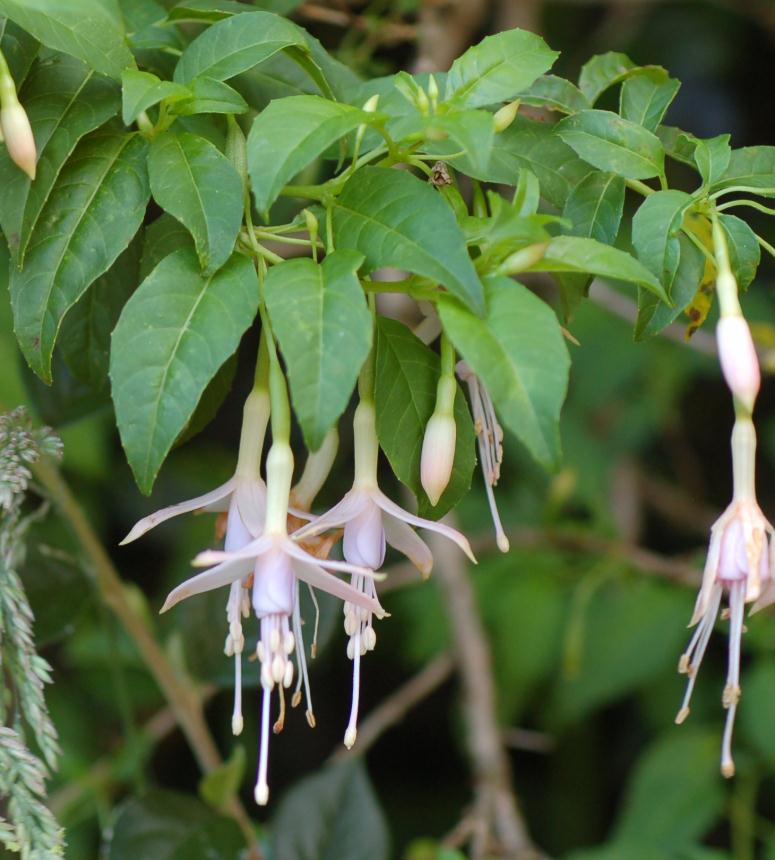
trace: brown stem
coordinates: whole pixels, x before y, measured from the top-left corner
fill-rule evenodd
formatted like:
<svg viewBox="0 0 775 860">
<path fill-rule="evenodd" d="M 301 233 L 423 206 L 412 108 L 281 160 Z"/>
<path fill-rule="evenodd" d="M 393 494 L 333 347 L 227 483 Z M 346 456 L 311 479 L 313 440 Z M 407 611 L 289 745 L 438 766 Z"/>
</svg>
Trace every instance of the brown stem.
<svg viewBox="0 0 775 860">
<path fill-rule="evenodd" d="M 35 476 L 63 517 L 70 525 L 90 563 L 100 595 L 106 604 L 116 615 L 133 642 L 168 703 L 202 770 L 207 774 L 221 765 L 222 759 L 204 718 L 201 698 L 196 691 L 179 677 L 142 616 L 127 597 L 123 581 L 86 517 L 83 510 L 56 466 L 48 457 L 42 457 L 32 468 Z M 240 827 L 252 852 L 251 860 L 260 860 L 261 856 L 249 816 L 239 800 L 235 798 L 228 811 Z"/>
</svg>

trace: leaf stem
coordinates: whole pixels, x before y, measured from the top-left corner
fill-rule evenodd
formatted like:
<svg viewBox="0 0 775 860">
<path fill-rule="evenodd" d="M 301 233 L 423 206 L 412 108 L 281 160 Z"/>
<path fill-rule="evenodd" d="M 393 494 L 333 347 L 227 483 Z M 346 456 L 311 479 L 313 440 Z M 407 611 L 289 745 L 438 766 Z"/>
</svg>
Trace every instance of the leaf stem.
<svg viewBox="0 0 775 860">
<path fill-rule="evenodd" d="M 719 205 L 715 208 L 718 212 L 722 212 L 726 209 L 741 206 L 745 206 L 750 207 L 769 215 L 775 215 L 775 208 L 771 208 L 752 200 L 742 199 L 744 200 L 733 200 Z"/>
<path fill-rule="evenodd" d="M 760 236 L 758 234 L 754 233 L 758 243 L 760 244 L 762 248 L 775 258 L 775 247 L 769 243 Z"/>
<path fill-rule="evenodd" d="M 752 193 L 761 196 L 765 196 L 775 194 L 775 188 L 759 188 L 751 186 L 739 185 L 741 186 L 731 186 L 720 190 L 710 195 L 708 199 L 714 200 L 725 194 L 734 193 Z"/>
<path fill-rule="evenodd" d="M 626 186 L 636 191 L 644 196 L 648 196 L 656 192 L 653 189 L 643 182 L 635 179 L 625 179 Z"/>
</svg>

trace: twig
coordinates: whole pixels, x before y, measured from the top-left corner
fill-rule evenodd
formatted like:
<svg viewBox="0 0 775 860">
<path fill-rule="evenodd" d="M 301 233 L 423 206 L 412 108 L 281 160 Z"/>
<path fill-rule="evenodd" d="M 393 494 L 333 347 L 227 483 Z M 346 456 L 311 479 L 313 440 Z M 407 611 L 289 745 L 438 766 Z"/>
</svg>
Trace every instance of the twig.
<svg viewBox="0 0 775 860">
<path fill-rule="evenodd" d="M 476 860 L 491 850 L 490 837 L 494 836 L 499 844 L 501 856 L 514 860 L 531 860 L 542 856 L 533 846 L 511 785 L 511 768 L 497 721 L 491 655 L 485 632 L 475 602 L 474 593 L 458 549 L 434 534 L 431 538 L 431 546 L 436 562 L 436 578 L 450 618 L 454 651 L 461 679 L 463 708 L 467 732 L 467 741 L 475 782 L 474 825 L 471 843 L 471 857 Z"/>
<path fill-rule="evenodd" d="M 489 11 L 489 3 L 485 0 L 425 0 L 421 6 L 418 29 L 418 52 L 414 67 L 414 72 L 432 72 L 448 69 L 452 62 L 466 50 Z"/>
<path fill-rule="evenodd" d="M 42 458 L 32 468 L 33 473 L 63 517 L 70 525 L 90 562 L 98 589 L 105 603 L 118 617 L 170 706 L 202 770 L 207 774 L 220 766 L 222 759 L 204 718 L 201 697 L 179 677 L 142 616 L 128 599 L 122 580 L 87 519 L 83 510 L 58 469 L 49 458 Z M 235 798 L 227 810 L 240 827 L 252 852 L 252 860 L 258 860 L 261 856 L 249 816 L 239 800 Z"/>
<path fill-rule="evenodd" d="M 340 761 L 356 755 L 364 755 L 381 736 L 390 728 L 401 721 L 409 711 L 437 689 L 451 676 L 455 665 L 452 656 L 446 651 L 437 656 L 418 673 L 389 696 L 372 711 L 362 722 L 359 728 L 356 744 L 351 751 L 340 747 L 331 757 L 331 761 Z"/>
<path fill-rule="evenodd" d="M 395 44 L 414 41 L 417 35 L 417 29 L 414 25 L 402 22 L 382 21 L 376 24 L 367 17 L 341 10 L 332 9 L 315 3 L 304 3 L 296 9 L 296 14 L 309 21 L 327 24 L 368 33 L 372 32 L 377 28 L 379 32 L 381 42 L 387 46 Z"/>
</svg>

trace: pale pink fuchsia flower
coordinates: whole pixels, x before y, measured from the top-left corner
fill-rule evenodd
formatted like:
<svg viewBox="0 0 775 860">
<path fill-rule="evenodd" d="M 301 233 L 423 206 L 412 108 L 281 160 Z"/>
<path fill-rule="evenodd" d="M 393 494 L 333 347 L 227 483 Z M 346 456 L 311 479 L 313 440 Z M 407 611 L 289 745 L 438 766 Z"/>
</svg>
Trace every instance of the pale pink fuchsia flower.
<svg viewBox="0 0 775 860">
<path fill-rule="evenodd" d="M 432 505 L 436 505 L 450 481 L 454 462 L 456 445 L 456 423 L 452 413 L 434 412 L 426 426 L 421 455 L 421 483 Z M 452 384 L 456 387 L 453 377 Z M 452 396 L 454 404 L 454 392 Z"/>
<path fill-rule="evenodd" d="M 355 474 L 352 488 L 339 503 L 293 534 L 294 540 L 302 540 L 328 530 L 344 527 L 343 554 L 347 562 L 376 570 L 383 564 L 387 543 L 406 556 L 426 578 L 430 574 L 433 564 L 432 553 L 425 543 L 414 531 L 412 526 L 434 531 L 452 540 L 475 562 L 468 540 L 460 532 L 446 525 L 416 516 L 398 506 L 381 492 L 377 483 L 378 441 L 376 436 L 374 405 L 363 400 L 357 408 L 354 420 L 355 454 Z M 350 600 L 345 606 L 345 630 L 349 638 L 348 653 L 354 664 L 352 705 L 350 719 L 345 736 L 345 743 L 349 748 L 355 742 L 359 694 L 360 657 L 376 645 L 376 637 L 372 622 L 372 614 L 367 605 Z M 376 600 L 376 593 L 373 578 L 355 574 L 352 580 L 353 589 L 368 600 Z"/>
<path fill-rule="evenodd" d="M 727 677 L 722 699 L 727 715 L 722 744 L 721 772 L 724 776 L 731 777 L 735 770 L 731 750 L 732 735 L 737 708 L 740 698 L 740 657 L 745 604 L 760 600 L 772 582 L 773 527 L 761 512 L 755 497 L 754 472 L 756 440 L 753 425 L 750 419 L 738 417 L 732 435 L 734 478 L 734 497 L 730 505 L 712 527 L 710 544 L 701 586 L 690 625 L 697 625 L 688 647 L 679 662 L 679 671 L 688 675 L 687 690 L 675 722 L 682 723 L 688 715 L 690 702 L 697 674 L 717 618 L 723 595 L 727 594 L 728 608 L 722 615 L 730 620 Z"/>
<path fill-rule="evenodd" d="M 35 180 L 37 155 L 35 141 L 26 111 L 15 98 L 13 102 L 0 108 L 0 127 L 9 155 L 16 165 L 28 175 L 31 180 Z"/>
<path fill-rule="evenodd" d="M 263 390 L 255 389 L 247 398 L 243 412 L 243 422 L 237 468 L 234 476 L 225 483 L 209 493 L 162 509 L 140 520 L 123 540 L 122 545 L 132 542 L 156 526 L 175 516 L 196 511 L 227 513 L 225 536 L 225 548 L 227 552 L 238 551 L 262 534 L 266 513 L 266 486 L 259 474 L 259 461 L 269 414 L 268 394 Z M 234 657 L 235 673 L 235 692 L 232 728 L 234 735 L 240 735 L 243 725 L 241 707 L 242 689 L 242 653 L 244 646 L 241 619 L 249 614 L 249 600 L 244 582 L 237 581 L 232 584 L 227 604 L 226 612 L 229 629 L 224 648 L 226 655 Z"/>
<path fill-rule="evenodd" d="M 498 548 L 505 553 L 509 550 L 509 542 L 502 525 L 494 495 L 493 488 L 498 483 L 503 455 L 503 431 L 498 421 L 492 400 L 487 389 L 477 376 L 465 362 L 459 361 L 456 370 L 458 377 L 467 384 L 473 415 L 481 466 L 485 481 L 485 487 L 491 514 L 496 533 L 496 540 Z"/>
<path fill-rule="evenodd" d="M 305 551 L 286 534 L 286 519 L 293 460 L 289 445 L 274 442 L 267 463 L 268 489 L 265 530 L 262 536 L 233 552 L 207 551 L 195 558 L 195 565 L 216 565 L 181 584 L 170 593 L 162 609 L 166 611 L 185 598 L 229 584 L 250 582 L 252 608 L 260 623 L 260 637 L 256 651 L 261 665 L 260 679 L 263 690 L 260 752 L 255 797 L 258 804 L 267 804 L 269 791 L 267 780 L 270 706 L 272 690 L 277 686 L 280 694 L 280 717 L 275 725 L 276 732 L 282 728 L 284 716 L 284 692 L 293 682 L 294 668 L 290 657 L 296 651 L 299 675 L 303 679 L 308 699 L 308 721 L 313 724 L 299 610 L 298 583 L 302 581 L 380 617 L 385 614 L 376 596 L 369 596 L 334 576 L 329 571 L 343 572 L 368 578 L 373 571 L 363 566 L 319 558 Z M 298 687 L 293 700 L 300 698 Z"/>
<path fill-rule="evenodd" d="M 755 399 L 759 391 L 761 379 L 758 359 L 748 323 L 742 315 L 728 315 L 720 318 L 716 328 L 716 334 L 720 364 L 727 384 L 734 396 L 740 400 L 749 412 L 752 412 Z"/>
</svg>

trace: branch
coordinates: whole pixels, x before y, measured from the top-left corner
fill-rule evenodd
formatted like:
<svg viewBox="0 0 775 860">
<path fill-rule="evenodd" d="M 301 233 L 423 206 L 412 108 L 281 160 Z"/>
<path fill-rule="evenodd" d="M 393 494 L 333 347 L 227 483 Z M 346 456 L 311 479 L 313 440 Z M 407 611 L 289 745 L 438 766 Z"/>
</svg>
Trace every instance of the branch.
<svg viewBox="0 0 775 860">
<path fill-rule="evenodd" d="M 408 712 L 442 685 L 452 674 L 454 667 L 454 660 L 448 652 L 441 652 L 425 668 L 396 690 L 374 709 L 362 722 L 359 728 L 356 744 L 351 751 L 340 747 L 331 757 L 331 761 L 339 761 L 365 754 L 385 732 L 404 718 Z"/>
<path fill-rule="evenodd" d="M 142 616 L 128 599 L 122 580 L 87 519 L 83 510 L 59 471 L 49 458 L 45 457 L 32 466 L 32 471 L 75 534 L 91 565 L 97 587 L 102 598 L 118 617 L 171 708 L 202 770 L 207 774 L 219 767 L 222 759 L 204 718 L 201 697 L 179 677 Z M 249 816 L 239 800 L 235 798 L 228 811 L 240 827 L 252 851 L 251 860 L 258 860 L 261 856 Z"/>
<path fill-rule="evenodd" d="M 491 836 L 497 837 L 502 856 L 515 860 L 534 860 L 542 855 L 533 846 L 511 785 L 511 768 L 497 721 L 491 655 L 485 632 L 476 606 L 474 594 L 459 550 L 448 541 L 433 534 L 430 541 L 436 564 L 436 578 L 450 618 L 454 652 L 460 674 L 464 716 L 467 729 L 467 742 L 475 781 L 474 822 L 471 849 L 472 860 L 485 857 L 491 850 Z"/>
</svg>

